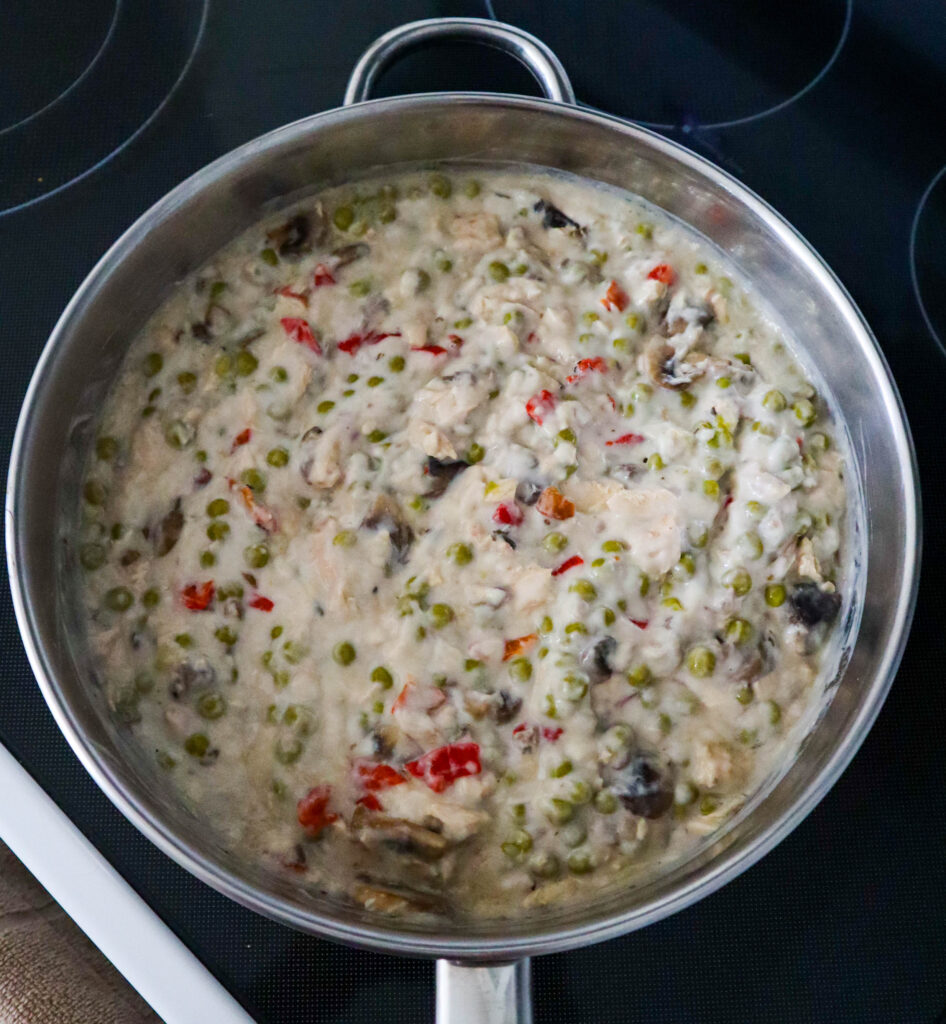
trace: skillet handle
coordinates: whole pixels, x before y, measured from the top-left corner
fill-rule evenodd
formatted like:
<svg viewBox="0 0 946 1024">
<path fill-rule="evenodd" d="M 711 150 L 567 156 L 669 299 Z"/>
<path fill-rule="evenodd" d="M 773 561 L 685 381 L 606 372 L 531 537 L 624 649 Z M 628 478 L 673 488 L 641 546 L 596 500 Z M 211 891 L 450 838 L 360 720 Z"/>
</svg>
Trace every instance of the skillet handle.
<svg viewBox="0 0 946 1024">
<path fill-rule="evenodd" d="M 530 961 L 525 959 L 509 964 L 478 966 L 468 966 L 441 959 L 436 964 L 436 1024 L 532 1024 L 530 973 Z"/>
<path fill-rule="evenodd" d="M 551 49 L 534 36 L 514 26 L 485 19 L 456 17 L 421 20 L 400 26 L 379 37 L 364 53 L 352 71 L 343 101 L 347 105 L 367 100 L 378 77 L 392 62 L 405 53 L 430 42 L 455 41 L 480 43 L 513 55 L 533 74 L 548 99 L 574 105 L 576 101 L 574 90 L 563 66 Z"/>
</svg>

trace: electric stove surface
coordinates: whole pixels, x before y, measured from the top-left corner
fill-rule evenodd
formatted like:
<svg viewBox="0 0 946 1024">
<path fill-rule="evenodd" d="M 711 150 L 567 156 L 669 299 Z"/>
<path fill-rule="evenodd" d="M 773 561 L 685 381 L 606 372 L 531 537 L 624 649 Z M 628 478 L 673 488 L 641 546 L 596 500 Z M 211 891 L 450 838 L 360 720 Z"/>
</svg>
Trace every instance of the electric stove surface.
<svg viewBox="0 0 946 1024">
<path fill-rule="evenodd" d="M 534 962 L 535 1019 L 543 1024 L 811 1022 L 933 1023 L 946 1005 L 946 712 L 946 590 L 937 576 L 946 552 L 936 509 L 946 487 L 939 473 L 946 371 L 946 6 L 915 0 L 799 0 L 791 5 L 732 0 L 491 0 L 402 0 L 396 5 L 294 0 L 273 4 L 209 4 L 196 0 L 90 0 L 72 6 L 39 0 L 0 5 L 0 327 L 6 368 L 0 380 L 0 441 L 6 461 L 20 404 L 36 360 L 61 310 L 96 260 L 130 223 L 175 184 L 224 152 L 276 126 L 339 104 L 353 63 L 378 34 L 406 21 L 442 15 L 494 16 L 534 32 L 559 54 L 583 103 L 650 125 L 722 165 L 781 211 L 831 264 L 871 323 L 901 389 L 917 444 L 926 511 L 925 563 L 915 623 L 901 670 L 879 719 L 850 768 L 811 816 L 757 866 L 697 905 L 633 935 Z M 0 591 L 0 625 L 4 670 L 0 738 L 137 891 L 260 1022 L 432 1021 L 433 965 L 347 949 L 278 926 L 230 902 L 174 865 L 123 819 L 86 775 L 53 722 L 27 665 L 6 588 Z M 482 49 L 448 46 L 411 54 L 383 77 L 382 95 L 454 88 L 537 93 L 530 75 L 508 58 Z"/>
</svg>

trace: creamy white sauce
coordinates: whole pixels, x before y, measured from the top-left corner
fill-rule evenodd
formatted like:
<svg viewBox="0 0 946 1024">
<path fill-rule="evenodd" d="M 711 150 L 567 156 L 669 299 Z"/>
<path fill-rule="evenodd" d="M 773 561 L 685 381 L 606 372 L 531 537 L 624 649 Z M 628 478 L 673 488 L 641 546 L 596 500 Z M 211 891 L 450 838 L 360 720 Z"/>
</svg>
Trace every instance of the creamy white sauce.
<svg viewBox="0 0 946 1024">
<path fill-rule="evenodd" d="M 185 282 L 134 343 L 104 413 L 85 488 L 80 542 L 90 637 L 113 706 L 194 812 L 232 848 L 386 912 L 448 905 L 473 914 L 502 915 L 580 896 L 588 887 L 627 884 L 686 854 L 736 812 L 788 750 L 786 735 L 818 698 L 821 651 L 837 607 L 846 488 L 829 418 L 780 333 L 698 237 L 631 197 L 540 174 L 418 175 L 326 194 L 249 232 Z"/>
</svg>

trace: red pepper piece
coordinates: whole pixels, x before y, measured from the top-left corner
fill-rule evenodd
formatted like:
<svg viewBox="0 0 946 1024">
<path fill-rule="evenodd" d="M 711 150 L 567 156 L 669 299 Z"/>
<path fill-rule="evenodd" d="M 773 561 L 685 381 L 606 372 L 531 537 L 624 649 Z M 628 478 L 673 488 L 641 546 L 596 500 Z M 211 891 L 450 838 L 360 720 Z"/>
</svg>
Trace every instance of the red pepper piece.
<svg viewBox="0 0 946 1024">
<path fill-rule="evenodd" d="M 549 486 L 543 490 L 535 506 L 536 510 L 544 517 L 564 521 L 574 516 L 576 505 L 561 494 L 555 487 Z"/>
<path fill-rule="evenodd" d="M 417 346 L 412 346 L 410 351 L 423 352 L 438 356 L 447 354 L 447 349 L 443 348 L 442 346 L 430 344 L 431 345 Z"/>
<path fill-rule="evenodd" d="M 639 444 L 645 440 L 643 435 L 635 433 L 629 433 L 605 442 L 606 446 L 625 445 Z"/>
<path fill-rule="evenodd" d="M 304 293 L 293 291 L 289 285 L 281 288 L 276 289 L 275 293 L 301 302 L 304 306 L 308 307 L 308 296 Z"/>
<path fill-rule="evenodd" d="M 550 413 L 554 408 L 555 404 L 555 397 L 550 391 L 543 389 L 527 401 L 526 406 L 526 412 L 533 421 L 542 426 L 544 417 Z"/>
<path fill-rule="evenodd" d="M 194 484 L 196 488 L 202 488 L 208 484 L 212 478 L 212 474 L 210 470 L 203 466 L 194 478 Z"/>
<path fill-rule="evenodd" d="M 537 634 L 531 633 L 520 637 L 504 641 L 504 652 L 502 660 L 507 661 L 529 650 L 536 642 L 538 638 Z"/>
<path fill-rule="evenodd" d="M 421 779 L 436 793 L 442 792 L 459 778 L 479 774 L 481 770 L 479 745 L 468 741 L 448 745 L 431 751 L 414 761 L 407 763 L 405 767 L 414 776 Z"/>
<path fill-rule="evenodd" d="M 601 357 L 584 358 L 578 362 L 576 366 L 576 372 L 566 378 L 567 383 L 571 384 L 580 380 L 589 373 L 593 371 L 604 373 L 608 370 L 605 360 Z"/>
<path fill-rule="evenodd" d="M 336 281 L 328 267 L 321 263 L 315 267 L 313 283 L 315 287 L 319 287 L 327 285 L 334 285 Z"/>
<path fill-rule="evenodd" d="M 667 264 L 658 264 L 648 273 L 647 277 L 663 283 L 669 287 L 675 283 L 676 279 L 676 274 L 673 268 Z"/>
<path fill-rule="evenodd" d="M 386 764 L 378 764 L 363 761 L 355 764 L 356 774 L 364 789 L 373 792 L 404 784 L 407 780 L 396 769 Z"/>
<path fill-rule="evenodd" d="M 520 524 L 523 520 L 523 513 L 519 506 L 514 502 L 503 502 L 498 505 L 494 511 L 492 517 L 493 521 L 501 525 L 516 526 Z"/>
<path fill-rule="evenodd" d="M 401 337 L 401 332 L 395 332 L 379 333 L 374 331 L 370 331 L 365 334 L 356 333 L 339 342 L 337 346 L 340 350 L 352 355 L 356 352 L 364 345 L 372 345 L 377 344 L 389 337 Z"/>
<path fill-rule="evenodd" d="M 294 341 L 307 347 L 318 355 L 322 354 L 321 346 L 315 337 L 309 323 L 303 318 L 281 318 L 280 322 L 287 335 Z"/>
<path fill-rule="evenodd" d="M 181 592 L 181 598 L 184 605 L 189 611 L 203 611 L 208 609 L 214 598 L 215 588 L 213 581 L 205 581 L 207 582 L 190 584 L 184 587 Z"/>
<path fill-rule="evenodd" d="M 556 568 L 551 571 L 551 576 L 558 576 L 579 565 L 584 564 L 584 560 L 581 556 L 575 555 L 567 559 Z"/>
<path fill-rule="evenodd" d="M 259 594 L 253 594 L 248 602 L 250 607 L 266 612 L 271 612 L 274 607 L 274 603 L 271 599 Z"/>
<path fill-rule="evenodd" d="M 231 453 L 239 447 L 247 444 L 250 440 L 252 436 L 252 431 L 250 428 L 246 428 L 237 435 L 234 440 L 231 449 Z"/>
<path fill-rule="evenodd" d="M 324 827 L 338 820 L 338 815 L 328 810 L 329 803 L 331 798 L 331 787 L 327 785 L 319 785 L 311 789 L 297 804 L 297 818 L 300 824 L 311 837 L 318 836 Z"/>
<path fill-rule="evenodd" d="M 605 297 L 601 301 L 603 306 L 609 311 L 615 308 L 622 313 L 629 303 L 629 296 L 624 290 L 616 281 L 612 280 L 609 285 Z"/>
<path fill-rule="evenodd" d="M 639 620 L 631 619 L 630 621 L 638 628 L 642 630 L 647 628 L 649 624 L 649 620 Z"/>
<path fill-rule="evenodd" d="M 464 342 L 463 338 L 456 334 L 449 334 L 448 339 L 454 346 L 458 348 L 462 346 Z"/>
<path fill-rule="evenodd" d="M 379 812 L 383 810 L 383 806 L 376 796 L 370 793 L 368 793 L 356 801 L 356 804 L 363 806 L 372 811 Z"/>
<path fill-rule="evenodd" d="M 559 727 L 550 727 L 546 726 L 541 729 L 543 738 L 550 742 L 556 741 L 564 732 L 563 728 Z"/>
<path fill-rule="evenodd" d="M 530 344 L 535 342 L 538 340 L 538 336 L 535 331 L 531 331 L 526 338 L 526 342 Z"/>
</svg>

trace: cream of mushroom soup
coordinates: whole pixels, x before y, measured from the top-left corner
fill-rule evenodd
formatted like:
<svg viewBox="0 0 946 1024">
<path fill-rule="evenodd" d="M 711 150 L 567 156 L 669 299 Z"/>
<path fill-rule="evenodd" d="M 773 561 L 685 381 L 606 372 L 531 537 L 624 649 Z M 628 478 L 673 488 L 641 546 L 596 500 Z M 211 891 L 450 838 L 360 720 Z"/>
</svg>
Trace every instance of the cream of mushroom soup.
<svg viewBox="0 0 946 1024">
<path fill-rule="evenodd" d="M 133 344 L 102 415 L 84 483 L 78 551 L 91 647 L 114 715 L 127 725 L 188 807 L 233 850 L 384 913 L 447 909 L 477 915 L 509 915 L 642 879 L 687 854 L 731 817 L 790 752 L 789 730 L 820 698 L 823 651 L 840 607 L 846 487 L 831 420 L 779 330 L 702 239 L 633 197 L 557 176 L 452 170 L 329 191 L 251 230 L 182 284 Z"/>
</svg>

